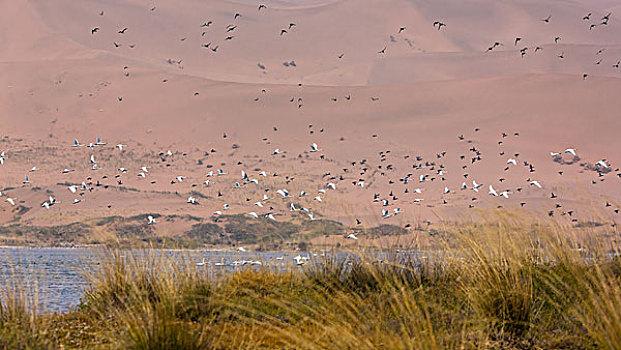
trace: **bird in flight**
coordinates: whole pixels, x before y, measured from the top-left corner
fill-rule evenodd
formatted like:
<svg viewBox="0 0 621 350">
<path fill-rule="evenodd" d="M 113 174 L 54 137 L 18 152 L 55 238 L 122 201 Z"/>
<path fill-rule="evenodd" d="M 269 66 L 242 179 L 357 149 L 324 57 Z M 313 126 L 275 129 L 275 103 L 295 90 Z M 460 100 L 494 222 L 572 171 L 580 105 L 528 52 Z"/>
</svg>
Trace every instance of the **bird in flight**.
<svg viewBox="0 0 621 350">
<path fill-rule="evenodd" d="M 265 6 L 267 5 L 261 4 L 258 6 L 258 10 L 259 12 L 262 8 L 264 9 L 268 8 Z"/>
<path fill-rule="evenodd" d="M 117 32 L 120 34 L 123 34 L 129 29 L 126 27 L 121 30 Z"/>
<path fill-rule="evenodd" d="M 446 26 L 446 24 L 439 21 L 435 21 L 433 24 L 434 28 L 437 24 L 438 28 L 438 32 L 442 27 L 442 26 Z"/>
<path fill-rule="evenodd" d="M 551 19 L 551 15 L 550 15 L 546 18 L 541 20 L 544 21 L 542 22 L 549 23 L 550 19 Z"/>
<path fill-rule="evenodd" d="M 99 31 L 101 29 L 98 27 L 93 28 L 91 30 L 91 34 L 93 35 Z"/>
<path fill-rule="evenodd" d="M 386 47 L 385 46 L 382 50 L 378 51 L 379 54 L 385 54 Z"/>
</svg>

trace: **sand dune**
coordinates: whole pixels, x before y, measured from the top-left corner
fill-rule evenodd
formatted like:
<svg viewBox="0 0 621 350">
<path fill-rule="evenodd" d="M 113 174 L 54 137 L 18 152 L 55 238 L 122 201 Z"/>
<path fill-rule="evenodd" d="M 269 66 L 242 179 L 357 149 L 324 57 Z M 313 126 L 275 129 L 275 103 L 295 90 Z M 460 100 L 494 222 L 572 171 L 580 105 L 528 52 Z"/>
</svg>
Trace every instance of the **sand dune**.
<svg viewBox="0 0 621 350">
<path fill-rule="evenodd" d="M 229 204 L 227 213 L 274 212 L 279 220 L 288 219 L 290 202 L 322 217 L 352 223 L 359 217 L 365 226 L 387 223 L 401 225 L 423 220 L 453 219 L 476 215 L 476 208 L 504 208 L 585 221 L 597 215 L 614 221 L 621 197 L 619 122 L 621 71 L 621 27 L 613 13 L 608 21 L 601 19 L 617 5 L 611 1 L 413 1 L 397 0 L 363 3 L 355 1 L 265 1 L 261 11 L 255 1 L 198 1 L 145 3 L 141 1 L 12 0 L 0 2 L 0 76 L 0 112 L 3 128 L 0 149 L 6 153 L 5 164 L 0 166 L 2 192 L 0 221 L 48 224 L 97 217 L 155 212 L 207 216 Z M 87 144 L 99 135 L 108 145 L 71 148 L 73 137 Z M 575 147 L 580 160 L 572 164 L 568 153 L 555 162 L 550 152 L 560 152 Z M 68 185 L 85 182 L 92 188 L 77 195 L 67 190 Z M 487 195 L 489 184 L 500 191 L 510 190 L 509 199 Z M 205 196 L 196 207 L 185 202 L 194 190 Z M 39 206 L 51 194 L 61 201 L 49 209 Z M 271 198 L 264 209 L 253 205 L 265 194 Z M 222 168 L 228 175 L 206 178 L 207 172 Z M 381 209 L 393 211 L 399 207 L 402 212 L 385 220 Z M 280 199 L 276 189 L 289 189 L 292 199 Z M 260 183 L 243 183 L 241 169 Z M 145 179 L 136 176 L 143 165 L 151 168 Z M 473 180 L 486 185 L 477 193 L 471 189 Z M 330 182 L 338 189 L 318 194 Z M 6 203 L 6 197 L 17 198 L 17 207 Z M 320 152 L 309 152 L 313 142 L 319 144 Z M 374 193 L 390 203 L 373 202 Z M 542 189 L 529 184 L 528 179 L 540 181 Z M 94 155 L 99 171 L 87 161 Z M 435 180 L 419 182 L 420 174 Z M 435 20 L 447 24 L 438 31 Z M 118 144 L 126 145 L 123 152 L 113 147 Z M 507 164 L 508 158 L 515 158 L 517 165 Z M 607 168 L 594 166 L 603 159 Z M 495 41 L 503 44 L 487 50 Z M 22 184 L 27 173 L 31 183 Z M 173 156 L 160 155 L 170 149 Z M 309 195 L 299 199 L 302 189 Z"/>
</svg>

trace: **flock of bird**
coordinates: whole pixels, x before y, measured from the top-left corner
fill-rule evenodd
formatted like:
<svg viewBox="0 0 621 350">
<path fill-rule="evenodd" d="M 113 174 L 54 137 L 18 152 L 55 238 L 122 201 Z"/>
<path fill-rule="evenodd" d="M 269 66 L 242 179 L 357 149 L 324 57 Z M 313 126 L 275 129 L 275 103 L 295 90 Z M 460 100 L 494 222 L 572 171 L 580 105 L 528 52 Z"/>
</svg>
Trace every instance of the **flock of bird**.
<svg viewBox="0 0 621 350">
<path fill-rule="evenodd" d="M 520 136 L 519 132 L 502 132 L 497 140 L 499 157 L 504 160 L 504 168 L 497 170 L 503 175 L 493 182 L 478 180 L 468 172 L 491 155 L 483 153 L 478 146 L 462 134 L 457 137 L 457 142 L 463 142 L 463 153 L 451 154 L 442 150 L 429 157 L 405 154 L 398 156 L 408 163 L 408 170 L 398 169 L 391 164 L 392 150 L 379 151 L 377 159 L 353 159 L 338 173 L 327 172 L 317 178 L 308 188 L 294 192 L 286 187 L 297 175 L 279 175 L 277 171 L 244 169 L 240 160 L 235 169 L 219 168 L 205 172 L 200 179 L 183 174 L 172 174 L 170 167 L 154 167 L 148 165 L 177 157 L 184 152 L 168 150 L 160 153 L 153 159 L 145 159 L 145 165 L 138 167 L 122 167 L 110 169 L 109 160 L 99 161 L 95 149 L 112 149 L 120 155 L 131 149 L 132 145 L 120 143 L 110 146 L 98 137 L 92 142 L 83 145 L 76 137 L 68 147 L 75 149 L 87 149 L 91 152 L 83 161 L 89 167 L 83 181 L 67 185 L 66 190 L 75 196 L 71 204 L 78 205 L 86 200 L 90 193 L 103 187 L 100 182 L 114 179 L 114 185 L 121 186 L 130 178 L 157 184 L 149 179 L 155 174 L 161 175 L 165 170 L 171 185 L 210 189 L 217 183 L 220 187 L 214 197 L 220 199 L 235 191 L 247 191 L 245 199 L 225 203 L 211 214 L 217 217 L 229 212 L 242 213 L 252 218 L 274 220 L 283 215 L 283 208 L 301 214 L 310 221 L 326 214 L 321 207 L 328 196 L 344 191 L 370 191 L 369 204 L 377 207 L 377 215 L 386 220 L 402 215 L 406 205 L 447 206 L 452 204 L 454 197 L 467 198 L 467 208 L 473 208 L 492 196 L 499 201 L 511 198 L 528 189 L 550 194 L 544 196 L 554 200 L 548 209 L 548 216 L 558 215 L 574 217 L 575 209 L 564 207 L 558 194 L 551 192 L 537 176 L 535 165 L 518 152 L 509 153 L 502 148 L 506 139 Z M 580 163 L 580 169 L 592 171 L 594 175 L 593 185 L 605 180 L 613 173 L 621 179 L 621 173 L 604 158 L 593 161 Z M 209 52 L 216 53 L 228 42 L 235 39 L 243 15 L 235 12 L 231 17 L 234 22 L 225 25 L 222 40 L 206 42 L 200 45 Z M 290 151 L 277 148 L 261 157 L 277 157 L 298 153 L 300 158 L 316 156 L 317 161 L 326 160 L 325 151 L 315 142 Z M 550 152 L 550 161 L 563 165 L 577 164 L 580 160 L 578 150 L 569 147 L 561 152 Z M 589 31 L 608 24 L 611 19 L 610 13 L 597 20 L 590 13 L 582 18 L 589 26 Z M 502 184 L 520 167 L 529 175 L 519 180 L 521 185 L 509 187 Z M 204 198 L 191 194 L 182 200 L 189 206 L 213 206 Z M 47 209 L 64 204 L 52 195 L 48 195 L 36 204 Z M 201 37 L 209 36 L 209 29 L 216 24 L 210 19 L 198 25 Z M 29 175 L 40 170 L 34 165 L 24 174 L 23 186 L 37 186 Z M 296 30 L 297 24 L 289 21 L 276 35 L 285 36 Z M 449 157 L 456 157 L 462 169 L 448 169 L 444 161 Z M 439 31 L 449 30 L 451 25 L 438 20 L 430 24 Z M 0 192 L 10 206 L 21 206 L 19 199 Z M 0 153 L 0 166 L 11 161 L 9 149 Z M 520 56 L 525 57 L 529 51 L 538 52 L 543 48 L 539 46 L 534 48 L 524 47 L 519 49 Z M 378 181 L 389 190 L 384 193 L 373 191 Z M 291 102 L 302 108 L 303 97 L 291 97 Z M 443 190 L 434 192 L 427 187 L 441 182 Z M 492 51 L 505 45 L 497 40 L 486 51 Z M 149 214 L 146 225 L 158 225 L 158 220 Z M 116 30 L 118 35 L 123 35 L 132 29 L 124 26 Z M 75 169 L 63 168 L 58 170 L 59 175 L 73 173 Z M 90 31 L 94 37 L 104 30 L 100 27 L 92 27 Z M 288 60 L 282 64 L 291 68 L 297 65 L 296 60 Z M 605 206 L 619 213 L 619 208 L 606 201 Z M 546 24 L 553 23 L 553 15 L 541 19 Z M 261 3 L 256 11 L 269 11 L 268 7 Z M 516 37 L 512 46 L 517 47 L 523 38 Z M 388 46 L 384 46 L 377 54 L 386 55 Z M 449 180 L 447 174 L 459 174 L 460 180 L 456 180 L 457 175 Z M 169 59 L 169 63 L 181 64 L 182 60 Z M 518 204 L 523 208 L 528 203 L 522 199 Z M 558 54 L 559 59 L 565 59 L 565 51 Z M 397 33 L 405 32 L 406 27 L 400 26 Z M 562 37 L 556 36 L 553 43 L 559 43 Z M 503 207 L 502 202 L 493 202 L 496 207 Z M 371 101 L 376 102 L 380 97 L 372 96 Z M 115 41 L 114 46 L 118 48 L 123 44 Z M 205 154 L 212 154 L 217 151 L 213 148 Z M 346 238 L 358 239 L 353 233 Z M 356 217 L 357 224 L 362 225 L 363 221 Z M 265 70 L 265 65 L 258 63 L 260 69 Z M 353 96 L 347 95 L 345 100 L 351 100 Z M 304 264 L 301 256 L 297 263 Z M 473 133 L 481 131 L 477 126 Z M 559 170 L 559 176 L 563 176 L 563 170 Z M 618 61 L 613 67 L 620 68 Z M 312 134 L 316 131 L 309 125 Z M 583 80 L 589 75 L 584 72 Z M 283 179 L 276 183 L 274 178 Z M 156 12 L 156 6 L 149 9 Z M 603 48 L 595 54 L 602 54 Z M 102 171 L 105 175 L 96 177 Z M 123 161 L 119 156 L 115 161 Z M 203 171 L 202 165 L 197 171 Z"/>
</svg>

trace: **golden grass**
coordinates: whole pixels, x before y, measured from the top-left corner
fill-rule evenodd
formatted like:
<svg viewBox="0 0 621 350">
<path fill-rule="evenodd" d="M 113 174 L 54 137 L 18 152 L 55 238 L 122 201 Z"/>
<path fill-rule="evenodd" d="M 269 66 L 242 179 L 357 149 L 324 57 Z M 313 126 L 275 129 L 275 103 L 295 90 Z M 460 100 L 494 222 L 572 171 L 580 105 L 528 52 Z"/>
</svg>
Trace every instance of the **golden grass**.
<svg viewBox="0 0 621 350">
<path fill-rule="evenodd" d="M 346 259 L 334 258 L 336 252 L 299 268 L 293 266 L 284 273 L 265 266 L 258 269 L 243 269 L 231 275 L 216 277 L 197 267 L 194 262 L 183 257 L 174 259 L 152 250 L 135 252 L 104 250 L 97 252 L 99 266 L 88 276 L 90 284 L 80 307 L 61 315 L 37 314 L 26 302 L 19 286 L 4 288 L 0 317 L 0 348 L 13 348 L 17 339 L 25 339 L 31 348 L 200 349 L 601 349 L 621 349 L 621 263 L 613 240 L 602 241 L 579 238 L 572 228 L 551 223 L 537 224 L 513 218 L 500 218 L 492 223 L 447 228 L 442 250 L 422 255 L 393 251 L 390 258 L 380 260 L 375 252 L 355 252 Z"/>
</svg>

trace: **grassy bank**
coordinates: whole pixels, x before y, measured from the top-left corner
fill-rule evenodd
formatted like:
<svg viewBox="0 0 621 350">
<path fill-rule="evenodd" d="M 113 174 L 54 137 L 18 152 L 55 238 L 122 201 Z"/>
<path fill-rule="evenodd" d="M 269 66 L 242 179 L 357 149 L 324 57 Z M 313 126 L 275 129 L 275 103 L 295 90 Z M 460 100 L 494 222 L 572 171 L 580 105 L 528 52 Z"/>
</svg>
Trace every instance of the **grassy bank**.
<svg viewBox="0 0 621 350">
<path fill-rule="evenodd" d="M 361 259 L 342 261 L 326 258 L 280 273 L 267 266 L 257 270 L 245 269 L 229 276 L 213 277 L 189 260 L 169 260 L 150 250 L 131 258 L 117 251 L 99 251 L 98 273 L 89 276 L 90 286 L 80 307 L 66 314 L 56 315 L 33 313 L 30 300 L 19 283 L 5 284 L 0 320 L 0 348 L 12 348 L 225 349 L 614 349 L 621 349 L 621 260 L 613 254 L 617 237 L 599 240 L 574 237 L 571 228 L 501 221 L 486 225 L 468 225 L 452 229 L 443 240 L 444 248 L 437 253 L 398 259 L 379 260 L 363 252 L 357 252 Z"/>
</svg>

